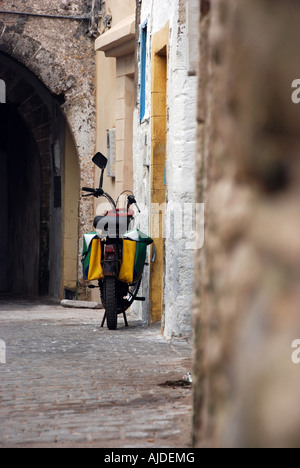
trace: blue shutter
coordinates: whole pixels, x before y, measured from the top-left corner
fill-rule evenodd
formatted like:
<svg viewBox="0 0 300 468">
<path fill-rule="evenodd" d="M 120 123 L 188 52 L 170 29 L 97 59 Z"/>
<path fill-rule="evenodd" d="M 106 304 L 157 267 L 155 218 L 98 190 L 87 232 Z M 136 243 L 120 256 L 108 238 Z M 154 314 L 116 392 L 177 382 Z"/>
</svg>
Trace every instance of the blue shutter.
<svg viewBox="0 0 300 468">
<path fill-rule="evenodd" d="M 140 92 L 140 121 L 142 121 L 145 115 L 146 105 L 146 67 L 147 45 L 147 23 L 144 23 L 141 28 L 141 69 Z"/>
</svg>

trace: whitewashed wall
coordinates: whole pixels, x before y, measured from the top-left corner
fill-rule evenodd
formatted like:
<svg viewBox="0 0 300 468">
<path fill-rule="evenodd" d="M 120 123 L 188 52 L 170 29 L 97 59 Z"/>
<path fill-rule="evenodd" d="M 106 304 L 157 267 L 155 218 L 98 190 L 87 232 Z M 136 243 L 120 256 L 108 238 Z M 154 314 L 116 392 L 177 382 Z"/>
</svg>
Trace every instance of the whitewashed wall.
<svg viewBox="0 0 300 468">
<path fill-rule="evenodd" d="M 153 35 L 164 27 L 169 20 L 170 26 L 170 32 L 167 93 L 168 117 L 167 164 L 167 194 L 168 206 L 166 217 L 171 220 L 171 239 L 166 239 L 165 250 L 164 327 L 166 336 L 191 335 L 191 305 L 193 293 L 193 284 L 194 250 L 186 250 L 187 238 L 174 239 L 173 218 L 171 207 L 173 201 L 183 207 L 184 203 L 192 204 L 194 200 L 195 186 L 196 116 L 197 80 L 195 76 L 190 76 L 189 47 L 187 25 L 186 2 L 171 0 L 158 0 L 148 1 L 144 0 L 141 7 L 141 24 L 148 20 L 147 86 L 146 84 L 146 114 L 143 124 L 139 120 L 139 108 L 135 109 L 134 122 L 134 188 L 137 196 L 142 205 L 150 206 L 151 134 L 151 43 Z M 143 210 L 142 214 L 137 217 L 137 225 L 145 232 L 150 233 L 149 211 Z M 136 309 L 144 320 L 148 318 L 149 303 L 138 304 Z M 146 272 L 143 287 L 143 294 L 149 298 L 149 268 Z M 186 220 L 190 226 L 192 215 L 188 215 Z"/>
</svg>

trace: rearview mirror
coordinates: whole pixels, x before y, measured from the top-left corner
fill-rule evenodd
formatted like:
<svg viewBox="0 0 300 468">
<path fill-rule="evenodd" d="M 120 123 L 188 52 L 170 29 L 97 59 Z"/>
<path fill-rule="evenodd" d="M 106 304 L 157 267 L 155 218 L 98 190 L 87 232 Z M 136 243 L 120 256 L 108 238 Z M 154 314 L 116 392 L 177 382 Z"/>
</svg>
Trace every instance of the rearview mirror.
<svg viewBox="0 0 300 468">
<path fill-rule="evenodd" d="M 107 159 L 102 153 L 98 152 L 93 158 L 92 160 L 94 164 L 98 166 L 100 169 L 104 170 L 106 168 L 108 160 Z"/>
</svg>

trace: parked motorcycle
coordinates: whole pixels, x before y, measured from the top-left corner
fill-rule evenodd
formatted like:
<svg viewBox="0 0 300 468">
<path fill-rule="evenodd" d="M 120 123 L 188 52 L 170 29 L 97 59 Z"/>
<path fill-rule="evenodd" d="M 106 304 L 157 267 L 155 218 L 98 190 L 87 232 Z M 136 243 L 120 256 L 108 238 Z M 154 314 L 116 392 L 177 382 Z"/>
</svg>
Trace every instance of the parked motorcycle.
<svg viewBox="0 0 300 468">
<path fill-rule="evenodd" d="M 97 216 L 94 220 L 94 231 L 85 235 L 82 260 L 83 266 L 84 278 L 89 281 L 97 280 L 105 313 L 101 326 L 107 321 L 107 325 L 110 330 L 116 330 L 118 321 L 118 315 L 123 314 L 125 325 L 128 326 L 126 311 L 130 308 L 134 301 L 145 301 L 145 297 L 137 297 L 141 285 L 144 268 L 146 260 L 147 246 L 153 243 L 152 239 L 137 229 L 129 230 L 135 214 L 131 207 L 135 204 L 136 208 L 140 213 L 134 194 L 130 191 L 122 192 L 116 203 L 111 196 L 103 190 L 103 182 L 104 174 L 107 164 L 107 158 L 98 152 L 92 160 L 101 170 L 99 189 L 83 187 L 82 191 L 89 192 L 82 197 L 93 196 L 97 198 L 104 197 L 110 203 L 111 207 L 103 216 Z M 126 194 L 126 207 L 118 208 L 121 196 Z M 92 284 L 89 288 L 96 288 Z"/>
</svg>

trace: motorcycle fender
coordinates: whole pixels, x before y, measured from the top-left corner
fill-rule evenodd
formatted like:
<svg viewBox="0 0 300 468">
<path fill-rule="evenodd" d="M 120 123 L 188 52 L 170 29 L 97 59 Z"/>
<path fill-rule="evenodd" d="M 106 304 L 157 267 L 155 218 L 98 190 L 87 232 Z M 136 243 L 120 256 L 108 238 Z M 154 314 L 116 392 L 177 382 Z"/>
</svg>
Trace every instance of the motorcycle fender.
<svg viewBox="0 0 300 468">
<path fill-rule="evenodd" d="M 117 271 L 116 262 L 114 261 L 110 262 L 105 262 L 103 266 L 103 271 L 104 277 L 110 276 L 111 277 L 116 277 L 117 275 Z"/>
<path fill-rule="evenodd" d="M 103 263 L 103 272 L 104 276 L 117 276 L 118 274 L 118 263 L 117 252 L 115 246 L 107 246 L 105 249 L 105 257 Z"/>
</svg>

